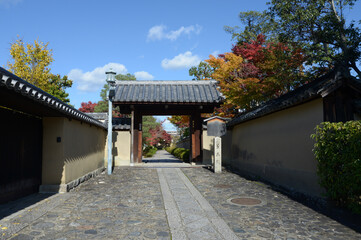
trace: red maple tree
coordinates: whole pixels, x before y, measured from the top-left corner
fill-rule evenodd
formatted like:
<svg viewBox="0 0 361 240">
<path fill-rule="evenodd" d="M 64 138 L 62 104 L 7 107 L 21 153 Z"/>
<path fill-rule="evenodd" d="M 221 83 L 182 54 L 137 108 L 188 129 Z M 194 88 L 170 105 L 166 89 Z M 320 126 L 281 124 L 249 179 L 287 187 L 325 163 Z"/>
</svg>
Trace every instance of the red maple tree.
<svg viewBox="0 0 361 240">
<path fill-rule="evenodd" d="M 211 55 L 209 60 L 205 60 L 214 70 L 212 77 L 219 82 L 219 86 L 226 99 L 223 105 L 215 111 L 220 115 L 223 116 L 233 117 L 239 111 L 245 111 L 257 106 L 261 103 L 277 97 L 302 85 L 306 79 L 303 72 L 303 65 L 305 58 L 301 48 L 295 45 L 278 42 L 267 42 L 264 35 L 260 34 L 256 39 L 250 42 L 241 42 L 234 46 L 231 53 L 220 54 L 217 59 Z"/>
<path fill-rule="evenodd" d="M 89 100 L 86 104 L 86 102 L 82 102 L 81 104 L 81 108 L 80 106 L 79 111 L 83 112 L 90 113 L 94 112 L 94 107 L 97 106 L 97 103 L 93 103 L 90 101 Z"/>
<path fill-rule="evenodd" d="M 260 83 L 267 82 L 265 92 L 269 95 L 265 98 L 270 98 L 277 97 L 285 93 L 298 87 L 303 84 L 305 80 L 302 76 L 303 68 L 303 64 L 306 59 L 300 47 L 294 44 L 288 44 L 280 42 L 267 42 L 266 38 L 263 34 L 259 34 L 256 39 L 250 42 L 242 42 L 232 47 L 232 51 L 235 55 L 240 56 L 245 60 L 242 68 L 244 72 L 242 78 L 256 78 L 260 80 Z"/>
<path fill-rule="evenodd" d="M 149 137 L 146 139 L 149 144 L 149 145 L 154 146 L 160 145 L 163 146 L 169 146 L 171 142 L 171 135 L 166 132 L 163 128 L 162 124 L 164 123 L 164 120 L 161 124 L 155 127 L 150 129 L 149 132 L 151 135 L 151 137 Z"/>
</svg>

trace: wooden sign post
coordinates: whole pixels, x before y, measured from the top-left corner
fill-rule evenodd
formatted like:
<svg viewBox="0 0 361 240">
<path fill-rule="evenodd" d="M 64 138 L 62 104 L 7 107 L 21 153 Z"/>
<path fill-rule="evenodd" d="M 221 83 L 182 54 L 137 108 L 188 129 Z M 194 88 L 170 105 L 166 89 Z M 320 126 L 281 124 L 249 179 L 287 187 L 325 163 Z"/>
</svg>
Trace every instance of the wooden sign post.
<svg viewBox="0 0 361 240">
<path fill-rule="evenodd" d="M 227 119 L 216 116 L 203 120 L 208 123 L 207 124 L 207 135 L 210 136 L 215 136 L 214 141 L 214 156 L 213 169 L 215 173 L 220 173 L 222 170 L 222 145 L 221 136 L 222 136 L 226 134 L 226 121 Z"/>
</svg>

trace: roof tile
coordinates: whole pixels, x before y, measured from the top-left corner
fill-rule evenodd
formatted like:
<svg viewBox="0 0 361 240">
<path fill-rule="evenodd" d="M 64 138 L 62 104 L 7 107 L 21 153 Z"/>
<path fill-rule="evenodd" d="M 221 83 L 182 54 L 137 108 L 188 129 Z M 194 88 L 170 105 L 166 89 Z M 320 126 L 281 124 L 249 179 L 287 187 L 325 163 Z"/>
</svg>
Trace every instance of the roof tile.
<svg viewBox="0 0 361 240">
<path fill-rule="evenodd" d="M 118 81 L 116 85 L 116 93 L 113 101 L 116 102 L 128 103 L 132 102 L 173 103 L 218 103 L 224 100 L 222 94 L 217 90 L 217 81 Z"/>
<path fill-rule="evenodd" d="M 15 94 L 21 94 L 27 97 L 31 101 L 35 101 L 48 107 L 54 109 L 59 112 L 63 112 L 66 115 L 70 117 L 81 119 L 88 123 L 104 128 L 107 128 L 104 124 L 90 117 L 68 105 L 64 103 L 57 98 L 40 89 L 17 76 L 13 74 L 1 67 L 0 68 L 0 87 L 5 87 L 11 91 Z"/>
<path fill-rule="evenodd" d="M 339 87 L 343 85 L 349 85 L 354 86 L 361 93 L 361 81 L 353 77 L 345 76 L 340 72 L 336 69 L 327 74 L 314 80 L 309 83 L 302 86 L 275 99 L 270 100 L 264 103 L 257 107 L 246 112 L 241 113 L 226 124 L 229 128 L 243 122 L 247 121 L 270 114 L 274 112 L 282 110 L 310 100 L 314 98 L 321 97 L 325 97 L 329 93 L 333 91 Z"/>
</svg>

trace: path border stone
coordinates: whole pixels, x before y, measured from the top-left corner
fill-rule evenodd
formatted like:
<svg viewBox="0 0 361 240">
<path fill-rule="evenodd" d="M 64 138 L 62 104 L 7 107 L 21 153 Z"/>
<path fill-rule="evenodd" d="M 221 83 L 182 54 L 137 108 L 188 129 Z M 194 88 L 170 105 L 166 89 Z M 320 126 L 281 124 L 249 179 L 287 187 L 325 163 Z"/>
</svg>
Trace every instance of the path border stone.
<svg viewBox="0 0 361 240">
<path fill-rule="evenodd" d="M 174 200 L 162 170 L 163 169 L 157 168 L 157 171 L 161 188 L 162 193 L 167 217 L 172 236 L 172 239 L 176 240 L 179 239 L 187 239 L 183 226 L 181 223 L 181 216 L 180 216 L 178 208 Z"/>
<path fill-rule="evenodd" d="M 235 239 L 239 239 L 231 229 L 226 223 L 217 213 L 209 203 L 195 187 L 180 169 L 176 169 L 176 170 L 178 174 L 192 194 L 198 202 L 207 215 L 208 218 L 217 229 L 218 232 L 221 233 L 224 238 L 228 240 Z"/>
<path fill-rule="evenodd" d="M 171 170 L 180 178 L 182 182 L 189 191 L 202 210 L 205 216 L 210 222 L 223 239 L 231 240 L 235 239 L 239 239 L 236 235 L 221 217 L 217 213 L 209 203 L 193 185 L 189 180 L 179 168 L 175 168 Z M 165 206 L 168 221 L 171 231 L 172 239 L 187 239 L 186 229 L 184 229 L 183 220 L 179 208 L 178 208 L 166 179 L 163 169 L 157 169 Z"/>
</svg>

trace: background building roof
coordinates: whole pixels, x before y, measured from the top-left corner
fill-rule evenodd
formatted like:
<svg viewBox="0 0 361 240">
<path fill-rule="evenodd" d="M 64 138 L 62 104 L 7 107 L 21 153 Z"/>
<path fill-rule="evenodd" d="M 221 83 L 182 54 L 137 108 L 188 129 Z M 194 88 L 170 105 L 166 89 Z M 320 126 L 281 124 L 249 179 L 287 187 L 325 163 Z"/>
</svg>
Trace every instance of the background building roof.
<svg viewBox="0 0 361 240">
<path fill-rule="evenodd" d="M 130 130 L 131 122 L 131 118 L 121 117 L 113 117 L 112 120 L 112 126 L 113 130 Z M 103 122 L 107 127 L 108 123 L 108 113 L 104 112 L 98 113 L 93 112 L 91 113 L 84 113 L 87 114 L 89 116 L 93 117 L 93 118 Z"/>
</svg>

